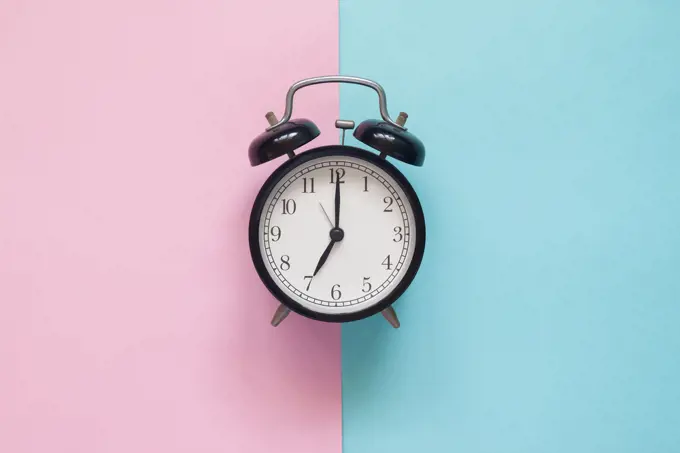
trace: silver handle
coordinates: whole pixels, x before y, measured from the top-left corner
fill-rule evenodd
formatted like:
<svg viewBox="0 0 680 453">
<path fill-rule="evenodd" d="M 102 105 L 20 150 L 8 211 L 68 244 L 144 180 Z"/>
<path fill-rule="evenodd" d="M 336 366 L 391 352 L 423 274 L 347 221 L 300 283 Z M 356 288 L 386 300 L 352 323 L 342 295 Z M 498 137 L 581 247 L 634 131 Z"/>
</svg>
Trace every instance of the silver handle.
<svg viewBox="0 0 680 453">
<path fill-rule="evenodd" d="M 371 88 L 377 92 L 379 99 L 379 105 L 380 113 L 384 121 L 402 130 L 406 130 L 406 128 L 392 120 L 387 112 L 386 95 L 384 89 L 379 84 L 374 81 L 362 78 L 350 76 L 321 76 L 301 80 L 292 85 L 287 92 L 285 110 L 283 117 L 276 123 L 270 126 L 266 130 L 268 131 L 290 120 L 292 114 L 293 104 L 293 98 L 296 91 L 304 87 L 324 83 L 345 83 L 356 84 L 366 86 Z"/>
</svg>

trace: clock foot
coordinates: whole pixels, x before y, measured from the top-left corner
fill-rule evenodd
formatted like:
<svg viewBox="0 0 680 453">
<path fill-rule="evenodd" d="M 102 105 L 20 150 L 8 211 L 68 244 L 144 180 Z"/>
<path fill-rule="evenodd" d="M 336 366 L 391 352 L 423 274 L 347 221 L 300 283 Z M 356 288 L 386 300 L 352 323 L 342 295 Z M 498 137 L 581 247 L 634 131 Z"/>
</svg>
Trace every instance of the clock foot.
<svg viewBox="0 0 680 453">
<path fill-rule="evenodd" d="M 277 326 L 287 317 L 290 312 L 290 309 L 283 305 L 279 305 L 271 321 L 272 326 L 276 327 Z"/>
<path fill-rule="evenodd" d="M 381 312 L 384 317 L 394 328 L 398 328 L 400 327 L 400 323 L 397 316 L 396 312 L 393 307 L 390 306 Z"/>
</svg>

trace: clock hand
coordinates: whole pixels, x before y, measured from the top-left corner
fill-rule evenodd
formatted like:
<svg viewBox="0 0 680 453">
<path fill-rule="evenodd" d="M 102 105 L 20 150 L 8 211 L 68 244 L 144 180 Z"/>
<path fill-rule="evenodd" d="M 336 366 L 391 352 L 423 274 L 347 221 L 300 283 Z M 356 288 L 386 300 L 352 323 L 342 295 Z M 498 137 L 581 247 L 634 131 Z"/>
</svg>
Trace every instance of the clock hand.
<svg viewBox="0 0 680 453">
<path fill-rule="evenodd" d="M 328 258 L 329 255 L 335 243 L 341 241 L 344 236 L 343 230 L 339 228 L 340 200 L 340 178 L 338 173 L 336 173 L 335 205 L 335 226 L 331 229 L 330 234 L 331 240 L 327 247 L 320 258 L 313 275 L 315 277 Z M 324 207 L 320 204 L 325 213 Z M 327 213 L 326 216 L 328 218 Z"/>
<path fill-rule="evenodd" d="M 344 231 L 339 228 L 333 228 L 330 232 L 330 238 L 331 240 L 327 247 L 320 258 L 312 277 L 314 277 L 319 271 L 326 261 L 335 243 L 342 241 L 344 237 Z"/>
<path fill-rule="evenodd" d="M 316 267 L 313 273 L 313 277 L 314 275 L 315 277 L 323 265 L 326 261 L 333 247 L 337 241 L 333 239 L 331 239 L 331 240 L 327 247 L 320 258 Z"/>
<path fill-rule="evenodd" d="M 333 223 L 330 219 L 330 218 L 324 208 L 320 201 L 319 203 L 320 207 L 329 223 L 331 227 L 332 229 L 333 227 Z"/>
<path fill-rule="evenodd" d="M 337 229 L 339 228 L 340 206 L 340 177 L 339 172 L 336 172 L 336 179 L 335 202 L 335 228 Z"/>
</svg>

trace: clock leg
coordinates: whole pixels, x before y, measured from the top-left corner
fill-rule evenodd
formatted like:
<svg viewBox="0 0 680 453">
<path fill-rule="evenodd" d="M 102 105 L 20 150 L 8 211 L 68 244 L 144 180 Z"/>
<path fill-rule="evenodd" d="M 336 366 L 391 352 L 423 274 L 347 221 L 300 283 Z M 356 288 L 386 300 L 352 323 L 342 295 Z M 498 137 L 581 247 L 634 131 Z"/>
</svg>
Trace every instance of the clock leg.
<svg viewBox="0 0 680 453">
<path fill-rule="evenodd" d="M 396 312 L 393 307 L 390 306 L 381 312 L 384 317 L 394 328 L 398 328 L 400 327 L 400 323 L 398 318 Z"/>
<path fill-rule="evenodd" d="M 271 321 L 272 326 L 276 327 L 277 326 L 287 317 L 290 312 L 290 309 L 283 305 L 279 305 Z"/>
</svg>

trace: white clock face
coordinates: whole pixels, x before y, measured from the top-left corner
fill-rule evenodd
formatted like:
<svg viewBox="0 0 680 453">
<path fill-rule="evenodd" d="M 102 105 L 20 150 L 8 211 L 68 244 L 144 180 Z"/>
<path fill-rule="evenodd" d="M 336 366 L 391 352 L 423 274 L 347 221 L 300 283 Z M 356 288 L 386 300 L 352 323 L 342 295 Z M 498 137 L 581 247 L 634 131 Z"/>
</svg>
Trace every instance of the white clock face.
<svg viewBox="0 0 680 453">
<path fill-rule="evenodd" d="M 385 170 L 362 158 L 351 156 L 326 156 L 307 161 L 292 169 L 278 181 L 267 198 L 259 222 L 259 244 L 265 268 L 277 286 L 294 301 L 306 308 L 323 314 L 346 314 L 364 310 L 388 297 L 406 274 L 413 259 L 417 234 L 413 208 L 400 184 Z M 339 192 L 339 228 L 335 228 L 336 188 Z M 323 256 L 330 247 L 324 261 Z"/>
</svg>

